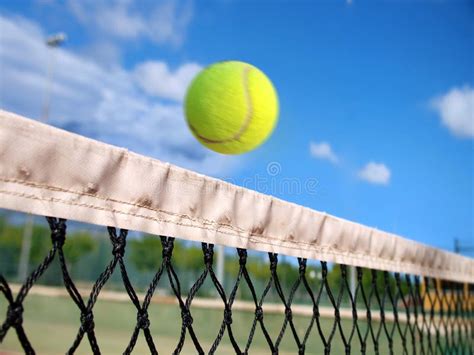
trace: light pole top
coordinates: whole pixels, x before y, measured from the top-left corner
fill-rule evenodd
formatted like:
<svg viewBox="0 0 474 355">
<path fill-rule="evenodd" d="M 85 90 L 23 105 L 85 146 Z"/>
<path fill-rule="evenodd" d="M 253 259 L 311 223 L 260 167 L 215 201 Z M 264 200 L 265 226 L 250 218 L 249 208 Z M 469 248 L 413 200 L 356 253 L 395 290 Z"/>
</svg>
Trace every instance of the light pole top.
<svg viewBox="0 0 474 355">
<path fill-rule="evenodd" d="M 46 39 L 46 44 L 50 47 L 58 47 L 67 40 L 67 36 L 65 33 L 61 32 L 59 33 L 57 33 L 50 36 Z"/>
</svg>

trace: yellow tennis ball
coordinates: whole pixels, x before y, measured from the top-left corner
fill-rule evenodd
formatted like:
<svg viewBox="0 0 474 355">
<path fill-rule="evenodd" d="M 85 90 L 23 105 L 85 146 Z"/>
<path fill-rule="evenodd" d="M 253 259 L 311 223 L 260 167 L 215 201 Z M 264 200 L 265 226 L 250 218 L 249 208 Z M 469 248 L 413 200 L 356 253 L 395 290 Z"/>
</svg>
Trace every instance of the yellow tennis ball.
<svg viewBox="0 0 474 355">
<path fill-rule="evenodd" d="M 198 74 L 189 87 L 185 100 L 185 112 L 188 124 L 194 136 L 205 146 L 217 152 L 225 154 L 240 154 L 251 150 L 262 144 L 271 133 L 276 125 L 278 114 L 278 101 L 277 94 L 271 82 L 265 74 L 257 68 L 247 63 L 236 61 L 225 61 L 216 63 L 206 68 Z"/>
</svg>

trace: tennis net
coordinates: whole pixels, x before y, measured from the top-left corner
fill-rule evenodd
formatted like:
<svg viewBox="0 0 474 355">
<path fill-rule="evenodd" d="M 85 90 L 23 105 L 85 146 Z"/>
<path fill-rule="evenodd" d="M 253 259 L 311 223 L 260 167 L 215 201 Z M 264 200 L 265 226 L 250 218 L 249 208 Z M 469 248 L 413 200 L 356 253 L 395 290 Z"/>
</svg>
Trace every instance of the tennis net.
<svg viewBox="0 0 474 355">
<path fill-rule="evenodd" d="M 422 354 L 472 354 L 474 350 L 474 263 L 472 259 L 430 247 L 393 235 L 289 203 L 42 124 L 4 111 L 0 111 L 0 209 L 46 217 L 50 248 L 26 278 L 17 286 L 5 266 L 0 269 L 0 285 L 5 313 L 0 330 L 0 342 L 16 334 L 18 343 L 26 354 L 35 354 L 27 307 L 29 298 L 37 297 L 42 277 L 56 264 L 65 290 L 49 289 L 73 300 L 77 325 L 65 352 L 111 353 L 98 335 L 96 310 L 101 300 L 125 300 L 133 305 L 135 315 L 121 352 L 129 355 L 144 340 L 143 348 L 152 353 L 270 353 L 327 354 L 331 353 Z M 103 270 L 97 270 L 98 277 L 88 289 L 73 279 L 66 249 L 76 222 L 104 227 L 110 244 L 108 260 Z M 148 285 L 140 293 L 131 276 L 127 246 L 137 238 L 130 231 L 146 233 L 146 238 L 159 242 L 155 251 L 157 263 Z M 200 243 L 200 264 L 192 266 L 196 278 L 191 282 L 183 282 L 183 269 L 177 266 L 176 254 L 182 240 Z M 165 347 L 160 324 L 171 320 L 162 315 L 171 308 L 179 321 L 175 342 Z M 227 246 L 226 256 L 235 265 L 224 281 L 216 274 L 215 245 Z M 118 282 L 124 292 L 111 292 L 106 286 Z M 207 331 L 212 317 L 217 319 L 214 333 Z M 60 341 L 52 334 L 41 334 L 52 342 Z"/>
</svg>

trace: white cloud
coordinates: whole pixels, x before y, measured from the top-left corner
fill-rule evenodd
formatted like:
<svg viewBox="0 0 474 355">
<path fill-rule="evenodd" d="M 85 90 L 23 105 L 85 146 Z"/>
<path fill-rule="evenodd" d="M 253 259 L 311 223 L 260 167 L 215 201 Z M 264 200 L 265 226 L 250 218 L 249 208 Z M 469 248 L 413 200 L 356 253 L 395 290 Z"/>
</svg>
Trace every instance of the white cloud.
<svg viewBox="0 0 474 355">
<path fill-rule="evenodd" d="M 163 62 L 149 61 L 138 65 L 134 72 L 134 76 L 140 86 L 147 94 L 160 97 L 165 97 L 171 99 L 180 101 L 184 98 L 185 92 L 190 82 L 194 77 L 202 68 L 201 66 L 195 63 L 187 63 L 180 67 L 175 71 L 171 71 L 167 64 Z"/>
<path fill-rule="evenodd" d="M 105 40 L 100 39 L 93 42 L 87 44 L 80 49 L 80 53 L 99 64 L 105 67 L 108 67 L 120 64 L 122 54 L 121 47 L 113 41 Z"/>
<path fill-rule="evenodd" d="M 174 45 L 180 45 L 184 39 L 187 28 L 192 18 L 193 14 L 192 2 L 189 0 L 180 1 L 176 0 L 160 0 L 155 2 L 143 3 L 139 5 L 135 2 L 128 0 L 69 0 L 69 7 L 77 19 L 82 23 L 88 27 L 102 34 L 124 39 L 131 39 L 146 38 L 156 43 L 170 43 Z"/>
<path fill-rule="evenodd" d="M 325 142 L 315 143 L 317 142 L 310 142 L 310 152 L 311 156 L 320 159 L 324 159 L 329 161 L 332 163 L 336 164 L 339 162 L 339 158 L 337 156 L 333 151 L 329 143 Z"/>
<path fill-rule="evenodd" d="M 459 137 L 470 138 L 474 138 L 474 89 L 467 85 L 460 88 L 452 88 L 450 91 L 443 95 L 432 99 L 430 103 L 432 108 L 436 110 L 440 117 L 442 124 L 448 128 L 453 134 Z"/>
<path fill-rule="evenodd" d="M 208 174 L 224 176 L 239 162 L 239 158 L 219 155 L 204 148 L 193 137 L 186 125 L 181 103 L 168 98 L 180 99 L 189 76 L 189 69 L 198 66 L 193 63 L 185 63 L 173 71 L 167 70 L 165 76 L 157 77 L 172 83 L 168 91 L 165 85 L 150 91 L 151 95 L 144 93 L 136 78 L 137 70 L 128 70 L 118 65 L 106 68 L 64 47 L 55 49 L 54 84 L 51 91 L 52 101 L 49 123 L 97 139 L 188 168 Z M 0 107 L 33 118 L 39 118 L 45 95 L 49 51 L 44 44 L 45 33 L 38 25 L 22 18 L 0 16 L 0 27 L 3 31 L 0 40 L 0 65 L 1 70 L 0 81 Z M 146 62 L 152 66 L 168 66 L 161 62 Z"/>
<path fill-rule="evenodd" d="M 368 162 L 358 173 L 359 178 L 373 184 L 387 185 L 389 183 L 391 176 L 391 171 L 384 163 Z"/>
</svg>

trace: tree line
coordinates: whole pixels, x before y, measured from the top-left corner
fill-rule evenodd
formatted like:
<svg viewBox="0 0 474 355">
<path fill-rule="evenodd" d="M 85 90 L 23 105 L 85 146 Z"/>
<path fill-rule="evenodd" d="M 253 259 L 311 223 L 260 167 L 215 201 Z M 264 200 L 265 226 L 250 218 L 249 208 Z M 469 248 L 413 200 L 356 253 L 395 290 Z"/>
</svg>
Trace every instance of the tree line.
<svg viewBox="0 0 474 355">
<path fill-rule="evenodd" d="M 85 229 L 70 223 L 67 234 L 64 250 L 68 266 L 74 279 L 81 283 L 92 284 L 111 259 L 111 244 L 104 229 L 100 232 L 94 229 Z M 160 238 L 145 234 L 132 233 L 128 237 L 125 259 L 131 280 L 139 290 L 144 290 L 162 262 L 161 252 L 162 248 Z M 305 274 L 309 285 L 316 298 L 322 287 L 321 302 L 329 304 L 328 286 L 335 298 L 342 291 L 341 301 L 347 305 L 349 301 L 348 292 L 350 285 L 349 269 L 343 270 L 339 265 L 329 265 L 325 271 L 319 263 L 309 261 Z M 16 279 L 24 229 L 23 221 L 4 215 L 0 217 L 0 273 L 12 280 Z M 188 290 L 204 270 L 204 262 L 203 253 L 199 244 L 175 239 L 172 263 L 179 276 L 184 293 Z M 362 302 L 362 287 L 367 297 L 375 298 L 375 288 L 381 297 L 388 289 L 394 295 L 397 289 L 395 279 L 391 273 L 386 278 L 379 272 L 374 280 L 371 270 L 363 270 L 361 282 L 359 286 L 358 301 Z M 50 232 L 48 227 L 39 217 L 33 227 L 29 271 L 39 264 L 51 248 Z M 271 276 L 268 257 L 265 253 L 249 252 L 246 265 L 258 295 L 261 293 Z M 299 276 L 299 269 L 295 258 L 279 256 L 278 271 L 279 281 L 287 297 L 291 289 Z M 224 266 L 224 287 L 228 293 L 232 289 L 240 267 L 236 250 L 227 249 Z M 53 264 L 40 281 L 45 284 L 56 285 L 62 284 L 61 272 L 58 265 Z M 217 294 L 209 278 L 197 295 L 205 297 L 213 296 Z M 237 296 L 243 299 L 251 299 L 252 295 L 248 287 L 242 279 Z M 295 301 L 310 302 L 306 289 L 301 285 L 295 293 Z M 110 283 L 109 287 L 121 289 L 120 273 L 116 272 Z M 278 294 L 272 290 L 266 298 L 277 301 Z M 170 290 L 165 276 L 159 287 Z M 402 281 L 401 293 L 406 294 L 408 290 L 406 282 Z M 344 270 L 347 275 L 343 277 Z"/>
</svg>

